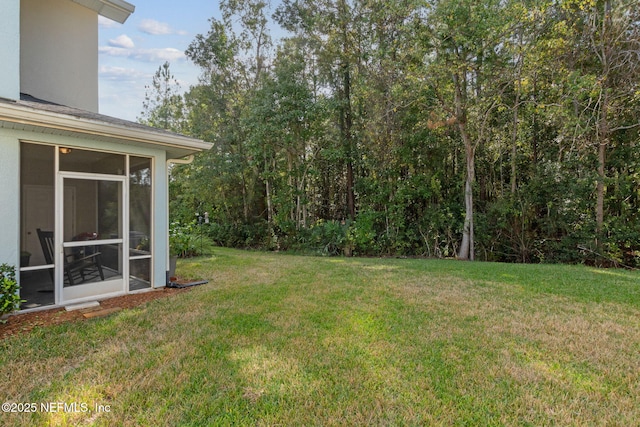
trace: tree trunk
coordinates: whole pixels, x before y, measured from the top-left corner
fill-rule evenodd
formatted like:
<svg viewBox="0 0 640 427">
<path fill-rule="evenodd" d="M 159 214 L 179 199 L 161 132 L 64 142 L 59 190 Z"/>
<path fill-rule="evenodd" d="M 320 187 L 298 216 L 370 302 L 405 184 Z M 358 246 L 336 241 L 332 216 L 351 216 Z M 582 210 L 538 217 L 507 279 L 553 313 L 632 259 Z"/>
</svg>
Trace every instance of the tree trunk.
<svg viewBox="0 0 640 427">
<path fill-rule="evenodd" d="M 608 96 L 605 88 L 605 93 L 603 94 L 600 115 L 600 119 L 598 133 L 598 160 L 597 173 L 596 198 L 596 208 L 595 212 L 596 220 L 596 246 L 599 247 L 602 245 L 603 236 L 604 208 L 604 199 L 606 190 L 605 181 L 606 150 L 610 136 L 609 124 L 607 119 L 608 109 Z"/>
<path fill-rule="evenodd" d="M 243 216 L 245 223 L 247 223 L 249 218 L 249 207 L 247 199 L 247 186 L 246 179 L 244 171 L 241 174 L 242 182 L 242 186 L 241 191 L 242 189 L 243 211 Z"/>
<path fill-rule="evenodd" d="M 538 113 L 534 111 L 533 115 L 532 132 L 531 140 L 533 155 L 533 169 L 534 173 L 537 173 L 538 156 L 538 144 L 540 131 L 538 121 Z M 538 73 L 534 73 L 533 84 L 533 104 L 537 105 L 538 103 L 537 74 Z"/>
<path fill-rule="evenodd" d="M 475 146 L 471 143 L 464 124 L 459 124 L 460 129 L 465 146 L 466 158 L 466 175 L 464 191 L 465 209 L 465 218 L 463 230 L 463 236 L 461 246 L 457 257 L 462 260 L 469 260 L 473 261 L 475 259 L 474 248 L 474 223 L 473 200 L 473 183 L 475 179 Z"/>
<path fill-rule="evenodd" d="M 517 145 L 519 121 L 519 107 L 522 88 L 521 75 L 522 71 L 523 55 L 521 52 L 518 56 L 516 69 L 515 84 L 515 98 L 513 111 L 512 138 L 511 169 L 511 195 L 513 201 L 517 188 Z M 518 39 L 519 47 L 523 47 L 523 31 L 522 27 L 518 27 Z"/>
<path fill-rule="evenodd" d="M 599 247 L 602 243 L 602 238 L 604 214 L 604 206 L 605 186 L 604 182 L 605 176 L 605 161 L 606 141 L 600 140 L 598 146 L 598 163 L 597 174 L 598 174 L 596 190 L 597 194 L 596 207 L 596 245 Z"/>
<path fill-rule="evenodd" d="M 354 184 L 353 151 L 352 124 L 352 116 L 350 94 L 350 73 L 348 64 L 343 63 L 342 100 L 342 105 L 340 111 L 340 127 L 344 150 L 346 174 L 346 193 L 347 211 L 349 219 L 355 219 L 355 199 Z"/>
<path fill-rule="evenodd" d="M 520 92 L 520 82 L 518 79 L 517 85 L 515 103 L 514 103 L 511 142 L 512 144 L 511 151 L 511 195 L 513 201 L 517 188 L 517 142 L 518 136 L 519 114 Z"/>
<path fill-rule="evenodd" d="M 345 1 L 341 0 L 338 5 L 341 22 L 343 53 L 344 56 L 341 61 L 342 75 L 342 95 L 343 95 L 341 112 L 342 132 L 343 143 L 345 147 L 346 167 L 346 192 L 348 215 L 351 220 L 354 220 L 356 212 L 355 207 L 354 173 L 353 160 L 354 155 L 352 130 L 353 126 L 351 99 L 351 86 L 350 61 L 346 56 L 351 47 L 349 46 L 347 22 L 348 16 L 348 7 Z"/>
<path fill-rule="evenodd" d="M 512 199 L 514 199 L 517 188 L 517 140 L 518 112 L 516 107 L 514 111 L 513 124 L 512 140 L 511 159 L 511 195 Z"/>
<path fill-rule="evenodd" d="M 267 155 L 265 150 L 264 156 L 265 172 L 268 174 L 265 178 L 265 184 L 267 207 L 267 216 L 268 226 L 271 231 L 273 224 L 273 207 L 272 194 L 270 180 L 270 175 L 268 167 L 268 160 Z"/>
<path fill-rule="evenodd" d="M 463 75 L 454 74 L 453 79 L 455 90 L 455 110 L 456 120 L 465 148 L 466 174 L 464 190 L 465 210 L 465 217 L 462 242 L 458 254 L 458 258 L 462 260 L 474 260 L 474 226 L 473 203 L 473 183 L 475 179 L 475 151 L 476 145 L 472 142 L 467 130 L 466 91 L 466 81 Z"/>
<path fill-rule="evenodd" d="M 343 104 L 344 122 L 343 135 L 346 151 L 346 179 L 347 203 L 349 218 L 355 220 L 355 202 L 354 181 L 353 158 L 352 117 L 350 91 L 351 91 L 350 74 L 349 65 L 345 63 L 343 72 L 344 106 Z"/>
<path fill-rule="evenodd" d="M 353 221 L 355 218 L 355 200 L 354 183 L 354 179 L 353 164 L 351 160 L 348 160 L 347 167 L 347 202 L 349 218 Z"/>
<path fill-rule="evenodd" d="M 605 175 L 606 149 L 610 139 L 611 133 L 608 120 L 609 108 L 609 76 L 611 51 L 606 39 L 611 27 L 611 2 L 608 0 L 604 4 L 604 16 L 602 22 L 602 38 L 601 45 L 599 46 L 602 69 L 601 82 L 602 80 L 599 114 L 599 119 L 597 129 L 598 157 L 596 195 L 596 245 L 599 249 L 603 243 L 604 198 L 606 189 L 605 184 Z"/>
</svg>

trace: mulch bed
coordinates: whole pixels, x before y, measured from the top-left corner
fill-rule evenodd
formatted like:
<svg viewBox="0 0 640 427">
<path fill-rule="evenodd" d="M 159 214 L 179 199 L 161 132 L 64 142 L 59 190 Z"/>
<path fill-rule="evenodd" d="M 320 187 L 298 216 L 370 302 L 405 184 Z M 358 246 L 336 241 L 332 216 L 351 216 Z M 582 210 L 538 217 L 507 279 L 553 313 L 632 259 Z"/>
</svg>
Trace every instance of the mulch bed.
<svg viewBox="0 0 640 427">
<path fill-rule="evenodd" d="M 7 323 L 0 325 L 0 340 L 16 334 L 24 333 L 28 332 L 37 327 L 60 324 L 65 322 L 74 321 L 82 321 L 87 320 L 84 310 L 66 311 L 62 306 L 48 310 L 12 315 L 7 318 Z M 147 292 L 125 295 L 100 301 L 100 309 L 105 311 L 113 308 L 112 313 L 117 309 L 126 309 L 136 307 L 144 303 L 160 298 L 171 296 L 179 293 L 188 292 L 190 288 L 179 289 L 175 288 L 160 288 L 162 289 Z"/>
</svg>

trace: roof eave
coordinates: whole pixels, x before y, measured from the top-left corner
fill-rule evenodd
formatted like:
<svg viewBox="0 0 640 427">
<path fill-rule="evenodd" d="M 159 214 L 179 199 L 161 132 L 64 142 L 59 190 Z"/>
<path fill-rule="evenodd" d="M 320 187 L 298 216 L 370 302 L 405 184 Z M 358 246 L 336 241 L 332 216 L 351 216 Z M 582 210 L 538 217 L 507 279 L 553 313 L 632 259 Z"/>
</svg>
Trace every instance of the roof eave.
<svg viewBox="0 0 640 427">
<path fill-rule="evenodd" d="M 133 143 L 163 148 L 170 157 L 180 157 L 210 149 L 213 144 L 178 134 L 159 132 L 137 128 L 131 128 L 124 125 L 109 123 L 34 109 L 11 103 L 4 104 L 0 103 L 0 127 L 4 127 L 2 123 L 20 124 L 29 127 L 67 132 L 79 137 L 102 137 L 122 143 Z"/>
<path fill-rule="evenodd" d="M 122 0 L 71 0 L 94 11 L 95 11 L 100 15 L 120 23 L 124 23 L 135 10 L 135 6 L 134 5 Z"/>
</svg>

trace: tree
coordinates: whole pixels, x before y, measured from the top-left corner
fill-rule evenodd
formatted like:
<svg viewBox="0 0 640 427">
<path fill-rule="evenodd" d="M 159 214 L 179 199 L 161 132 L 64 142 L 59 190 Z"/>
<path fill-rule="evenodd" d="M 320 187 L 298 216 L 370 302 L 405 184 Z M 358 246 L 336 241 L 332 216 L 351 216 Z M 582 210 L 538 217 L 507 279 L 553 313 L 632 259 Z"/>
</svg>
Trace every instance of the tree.
<svg viewBox="0 0 640 427">
<path fill-rule="evenodd" d="M 208 198 L 212 204 L 224 206 L 224 209 L 214 210 L 224 215 L 225 221 L 249 223 L 263 216 L 263 200 L 264 184 L 260 181 L 258 160 L 247 148 L 247 130 L 241 123 L 242 118 L 266 68 L 264 55 L 270 45 L 265 15 L 266 3 L 261 1 L 223 1 L 220 5 L 224 20 L 211 19 L 211 30 L 205 35 L 198 35 L 186 51 L 186 56 L 203 70 L 199 85 L 191 90 L 188 96 L 190 115 L 189 120 L 196 134 L 206 139 L 217 141 L 216 147 L 201 157 L 207 157 L 195 165 L 215 187 L 217 182 L 220 186 L 217 193 L 208 192 Z M 236 34 L 233 30 L 236 19 L 240 22 L 240 33 Z M 223 200 L 212 201 L 213 194 L 219 194 Z M 235 212 L 241 212 L 241 217 L 237 218 Z M 237 198 L 236 188 L 241 190 Z M 237 206 L 238 199 L 242 205 Z"/>
<path fill-rule="evenodd" d="M 166 62 L 160 66 L 154 75 L 150 86 L 146 86 L 145 99 L 143 103 L 143 110 L 138 120 L 143 124 L 150 126 L 179 132 L 183 130 L 184 110 L 184 104 L 182 96 L 180 92 L 180 85 L 170 70 L 170 63 Z"/>
<path fill-rule="evenodd" d="M 275 225 L 285 228 L 290 224 L 299 229 L 308 226 L 308 202 L 312 199 L 312 195 L 308 194 L 309 179 L 315 154 L 317 153 L 317 138 L 316 131 L 321 115 L 320 104 L 314 96 L 313 88 L 307 78 L 308 67 L 306 65 L 308 53 L 303 42 L 295 37 L 283 41 L 274 60 L 272 71 L 263 81 L 250 103 L 244 123 L 249 132 L 249 140 L 253 151 L 260 154 L 264 160 L 262 178 L 266 184 L 266 191 L 268 222 L 271 227 Z"/>
<path fill-rule="evenodd" d="M 636 2 L 607 0 L 600 0 L 586 3 L 567 1 L 562 3 L 568 25 L 573 31 L 574 39 L 573 48 L 568 57 L 574 68 L 574 72 L 571 76 L 570 97 L 576 115 L 576 136 L 593 140 L 596 146 L 597 160 L 596 200 L 595 207 L 596 229 L 596 244 L 599 248 L 602 244 L 605 207 L 607 152 L 616 133 L 640 126 L 638 106 L 630 103 L 638 89 L 638 79 L 640 75 L 640 15 Z"/>
<path fill-rule="evenodd" d="M 498 0 L 488 0 L 480 3 L 470 0 L 459 1 L 442 0 L 435 3 L 434 9 L 428 16 L 429 30 L 428 82 L 442 110 L 433 112 L 436 120 L 432 122 L 434 127 L 444 123 L 448 125 L 455 124 L 462 140 L 465 156 L 464 200 L 465 214 L 462 240 L 458 254 L 459 259 L 474 260 L 474 212 L 473 189 L 476 176 L 475 157 L 478 146 L 486 141 L 490 133 L 491 117 L 499 102 L 499 97 L 505 89 L 505 85 L 493 76 L 501 75 L 507 61 L 503 47 L 509 33 L 506 10 L 508 4 Z"/>
<path fill-rule="evenodd" d="M 358 1 L 338 0 L 324 0 L 320 1 L 304 0 L 284 0 L 274 15 L 278 23 L 286 29 L 297 34 L 301 38 L 307 39 L 310 46 L 315 49 L 324 80 L 328 85 L 335 102 L 338 128 L 342 147 L 342 158 L 345 169 L 345 182 L 346 216 L 352 220 L 356 217 L 355 174 L 355 166 L 357 155 L 357 142 L 354 133 L 354 121 L 352 91 L 353 76 L 360 63 L 358 32 L 355 28 L 360 13 Z"/>
</svg>

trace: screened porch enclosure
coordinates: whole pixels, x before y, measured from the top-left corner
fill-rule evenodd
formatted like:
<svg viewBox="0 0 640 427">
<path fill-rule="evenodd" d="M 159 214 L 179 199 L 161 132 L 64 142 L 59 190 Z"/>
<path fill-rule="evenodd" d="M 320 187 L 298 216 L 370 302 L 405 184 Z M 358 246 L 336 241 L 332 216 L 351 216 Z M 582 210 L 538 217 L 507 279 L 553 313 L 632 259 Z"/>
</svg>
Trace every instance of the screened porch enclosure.
<svg viewBox="0 0 640 427">
<path fill-rule="evenodd" d="M 33 308 L 45 305 L 60 304 L 143 289 L 151 287 L 152 255 L 151 251 L 152 227 L 152 159 L 122 154 L 23 142 L 21 146 L 21 261 L 20 270 L 21 296 L 25 301 L 21 308 Z"/>
</svg>

